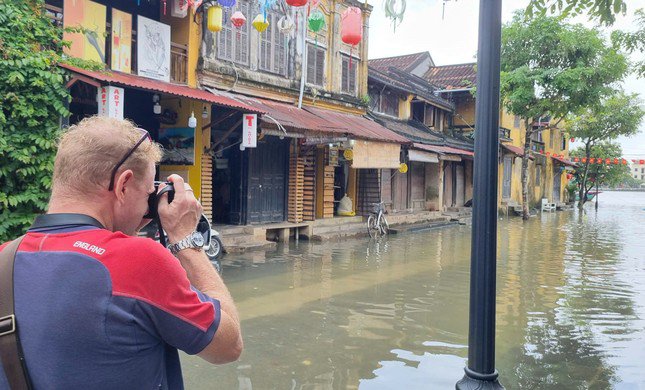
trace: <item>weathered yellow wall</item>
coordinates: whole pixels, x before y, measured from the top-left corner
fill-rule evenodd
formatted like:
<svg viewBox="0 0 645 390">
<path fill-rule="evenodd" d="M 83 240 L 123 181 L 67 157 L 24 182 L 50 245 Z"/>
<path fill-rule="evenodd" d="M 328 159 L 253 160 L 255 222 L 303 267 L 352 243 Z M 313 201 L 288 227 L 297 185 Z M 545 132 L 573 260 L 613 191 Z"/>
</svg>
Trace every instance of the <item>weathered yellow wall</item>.
<svg viewBox="0 0 645 390">
<path fill-rule="evenodd" d="M 201 116 L 205 104 L 210 111 L 210 104 L 207 105 L 202 102 L 185 98 L 180 99 L 176 98 L 161 99 L 162 110 L 168 108 L 177 112 L 178 118 L 176 125 L 162 125 L 161 128 L 178 127 L 188 127 L 188 119 L 194 109 L 197 120 L 197 126 L 195 130 L 195 164 L 190 166 L 178 165 L 162 165 L 160 169 L 162 176 L 165 172 L 174 171 L 187 170 L 189 177 L 189 184 L 193 190 L 196 197 L 201 197 L 201 166 L 200 162 L 203 154 L 203 145 L 208 143 L 209 135 L 209 131 L 202 131 L 201 129 L 210 119 L 203 119 Z"/>
<path fill-rule="evenodd" d="M 414 96 L 410 94 L 409 93 L 407 97 L 405 100 L 399 99 L 399 118 L 405 120 L 411 119 L 412 115 L 411 110 L 411 103 Z"/>
</svg>

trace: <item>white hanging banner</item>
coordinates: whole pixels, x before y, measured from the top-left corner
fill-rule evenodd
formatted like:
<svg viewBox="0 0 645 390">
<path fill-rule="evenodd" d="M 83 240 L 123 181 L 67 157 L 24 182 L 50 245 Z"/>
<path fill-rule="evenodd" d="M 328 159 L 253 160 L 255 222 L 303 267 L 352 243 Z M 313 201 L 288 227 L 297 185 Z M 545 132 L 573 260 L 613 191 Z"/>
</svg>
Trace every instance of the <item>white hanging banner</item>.
<svg viewBox="0 0 645 390">
<path fill-rule="evenodd" d="M 188 4 L 188 0 L 172 0 L 171 15 L 172 17 L 183 18 L 187 16 Z"/>
<path fill-rule="evenodd" d="M 253 148 L 257 147 L 257 114 L 243 114 L 243 131 L 242 142 L 241 146 L 246 148 L 248 147 Z"/>
<path fill-rule="evenodd" d="M 98 104 L 98 116 L 105 116 L 120 119 L 124 119 L 123 101 L 124 99 L 124 89 L 122 88 L 111 86 L 103 86 L 98 89 L 98 94 L 97 98 Z"/>
</svg>

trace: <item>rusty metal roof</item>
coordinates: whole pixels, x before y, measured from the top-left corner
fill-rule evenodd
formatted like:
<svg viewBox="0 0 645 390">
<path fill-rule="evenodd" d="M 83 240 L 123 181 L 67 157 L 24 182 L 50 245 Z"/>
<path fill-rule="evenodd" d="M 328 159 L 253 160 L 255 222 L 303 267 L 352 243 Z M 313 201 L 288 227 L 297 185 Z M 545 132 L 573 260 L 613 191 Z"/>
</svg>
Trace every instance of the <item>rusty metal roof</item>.
<svg viewBox="0 0 645 390">
<path fill-rule="evenodd" d="M 520 147 L 514 145 L 502 143 L 500 145 L 507 150 L 512 153 L 520 157 L 524 156 L 524 149 Z M 530 154 L 529 155 L 529 159 L 535 159 L 533 158 L 535 157 Z"/>
<path fill-rule="evenodd" d="M 418 143 L 414 143 L 413 146 L 415 148 L 438 153 L 443 154 L 449 154 L 465 156 L 474 156 L 474 152 L 466 150 L 449 147 L 446 146 L 430 145 Z"/>
<path fill-rule="evenodd" d="M 112 85 L 123 86 L 144 90 L 151 91 L 198 100 L 218 105 L 250 112 L 257 113 L 264 113 L 264 111 L 247 105 L 228 97 L 216 94 L 203 90 L 152 79 L 130 74 L 113 71 L 92 71 L 79 68 L 65 64 L 60 64 L 61 67 L 70 71 L 74 74 L 83 76 L 104 83 Z"/>
<path fill-rule="evenodd" d="M 438 66 L 430 68 L 425 77 L 428 81 L 444 89 L 458 89 L 471 88 L 475 86 L 477 78 L 476 69 L 476 63 L 468 63 L 464 64 L 458 64 L 454 65 Z"/>
<path fill-rule="evenodd" d="M 392 131 L 372 120 L 365 117 L 366 116 L 338 112 L 317 107 L 307 106 L 304 109 L 330 123 L 332 129 L 344 129 L 345 132 L 359 138 L 406 144 L 411 143 L 408 139 Z"/>
<path fill-rule="evenodd" d="M 562 164 L 568 166 L 575 167 L 578 165 L 574 163 L 564 158 L 563 158 L 556 156 L 551 155 L 551 158 Z"/>
</svg>

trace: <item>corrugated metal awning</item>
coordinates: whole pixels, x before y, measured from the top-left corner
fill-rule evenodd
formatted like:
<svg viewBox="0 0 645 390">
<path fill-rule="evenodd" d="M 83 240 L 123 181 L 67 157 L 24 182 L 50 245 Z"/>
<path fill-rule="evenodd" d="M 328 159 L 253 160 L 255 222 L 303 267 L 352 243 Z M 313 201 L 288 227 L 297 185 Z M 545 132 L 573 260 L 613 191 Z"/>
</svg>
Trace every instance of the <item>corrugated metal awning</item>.
<svg viewBox="0 0 645 390">
<path fill-rule="evenodd" d="M 188 98 L 253 113 L 265 113 L 265 111 L 252 107 L 234 99 L 203 90 L 152 79 L 130 74 L 113 71 L 92 71 L 79 68 L 65 64 L 60 64 L 59 66 L 70 71 L 74 75 L 81 75 L 81 80 L 89 78 L 103 84 L 122 86 L 149 91 L 157 92 L 175 96 Z"/>
<path fill-rule="evenodd" d="M 434 153 L 410 149 L 408 152 L 408 159 L 411 161 L 431 163 L 438 163 L 439 161 L 438 154 Z"/>
<path fill-rule="evenodd" d="M 447 159 L 443 157 L 445 155 L 451 155 L 469 157 L 474 157 L 474 152 L 462 149 L 445 146 L 431 145 L 418 143 L 414 143 L 413 146 L 416 148 L 428 151 L 439 153 L 442 157 L 442 159 Z M 459 159 L 455 161 L 460 161 Z"/>
<path fill-rule="evenodd" d="M 508 144 L 506 144 L 502 143 L 501 146 L 508 151 L 520 157 L 524 156 L 524 149 L 520 147 Z M 534 158 L 535 157 L 529 154 L 529 159 L 533 160 Z"/>
</svg>

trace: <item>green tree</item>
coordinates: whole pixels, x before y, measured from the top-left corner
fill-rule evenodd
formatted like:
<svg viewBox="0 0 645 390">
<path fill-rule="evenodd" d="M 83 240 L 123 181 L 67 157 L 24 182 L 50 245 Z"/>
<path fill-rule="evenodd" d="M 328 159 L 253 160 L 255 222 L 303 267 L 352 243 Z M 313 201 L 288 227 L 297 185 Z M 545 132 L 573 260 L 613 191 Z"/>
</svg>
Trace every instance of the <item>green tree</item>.
<svg viewBox="0 0 645 390">
<path fill-rule="evenodd" d="M 581 210 L 586 200 L 587 182 L 589 178 L 589 157 L 595 157 L 612 158 L 621 156 L 610 156 L 594 155 L 598 150 L 596 146 L 610 140 L 614 140 L 621 136 L 630 136 L 638 133 L 640 124 L 645 113 L 641 107 L 641 103 L 636 95 L 627 95 L 622 92 L 617 92 L 604 100 L 599 105 L 588 108 L 579 115 L 572 115 L 567 122 L 567 130 L 570 135 L 585 145 L 578 151 L 579 157 L 586 157 L 586 162 L 579 168 L 578 180 L 580 184 L 579 191 L 579 207 Z"/>
<path fill-rule="evenodd" d="M 547 14 L 553 14 L 560 13 L 563 17 L 574 16 L 586 13 L 590 19 L 597 19 L 601 24 L 610 25 L 614 23 L 616 14 L 625 14 L 627 10 L 627 6 L 625 0 L 531 0 L 526 9 L 527 16 L 531 17 L 538 16 L 544 16 Z"/>
<path fill-rule="evenodd" d="M 576 24 L 569 24 L 560 18 L 546 17 L 528 19 L 519 11 L 510 23 L 503 26 L 502 33 L 501 62 L 501 81 L 500 90 L 504 107 L 511 113 L 520 117 L 526 129 L 522 165 L 522 189 L 523 219 L 529 218 L 528 180 L 528 165 L 533 134 L 543 129 L 534 129 L 533 123 L 540 118 L 549 116 L 555 119 L 551 127 L 556 127 L 564 117 L 595 104 L 611 90 L 611 84 L 622 79 L 626 73 L 627 65 L 625 57 L 604 42 L 598 31 Z"/>
<path fill-rule="evenodd" d="M 21 1 L 0 1 L 0 241 L 6 241 L 24 233 L 36 214 L 45 211 L 48 199 L 57 137 L 60 126 L 60 117 L 69 114 L 65 104 L 71 99 L 65 87 L 65 72 L 56 65 L 61 59 L 63 49 L 62 32 L 43 12 L 43 0 L 25 0 Z"/>
<path fill-rule="evenodd" d="M 590 148 L 590 152 L 595 160 L 594 164 L 589 164 L 589 159 L 586 164 L 577 168 L 575 174 L 578 185 L 580 198 L 579 203 L 581 210 L 583 205 L 587 200 L 587 196 L 594 186 L 598 187 L 602 186 L 611 187 L 615 187 L 625 182 L 631 174 L 628 165 L 618 164 L 613 164 L 614 159 L 622 159 L 622 149 L 619 144 L 609 141 L 605 141 L 596 144 Z M 588 154 L 587 147 L 581 147 L 571 151 L 571 156 L 581 158 L 586 158 Z M 607 164 L 606 159 L 608 159 L 613 163 Z M 597 163 L 599 159 L 602 163 Z"/>
<path fill-rule="evenodd" d="M 645 78 L 645 57 L 643 57 L 645 50 L 645 9 L 640 9 L 635 12 L 635 22 L 637 26 L 636 30 L 632 32 L 620 31 L 613 31 L 611 37 L 615 46 L 622 48 L 629 53 L 641 53 L 641 59 L 636 61 L 634 72 L 639 76 Z"/>
</svg>

